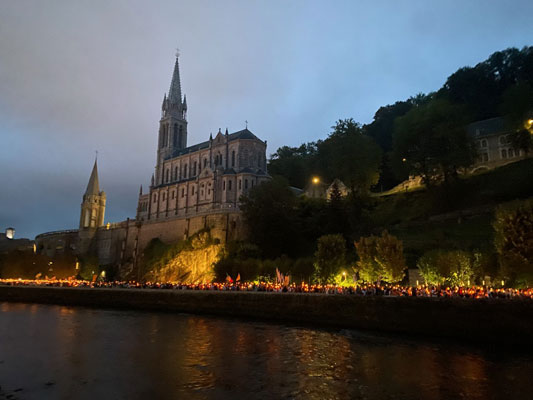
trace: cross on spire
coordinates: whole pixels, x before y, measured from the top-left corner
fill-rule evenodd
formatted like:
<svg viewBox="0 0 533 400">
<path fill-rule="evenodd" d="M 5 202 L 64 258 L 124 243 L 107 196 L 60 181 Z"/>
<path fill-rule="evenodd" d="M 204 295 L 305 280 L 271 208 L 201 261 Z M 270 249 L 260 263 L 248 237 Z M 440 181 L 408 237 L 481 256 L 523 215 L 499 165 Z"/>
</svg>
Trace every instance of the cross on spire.
<svg viewBox="0 0 533 400">
<path fill-rule="evenodd" d="M 246 120 L 245 119 L 246 128 L 247 130 L 248 125 L 248 121 Z"/>
</svg>

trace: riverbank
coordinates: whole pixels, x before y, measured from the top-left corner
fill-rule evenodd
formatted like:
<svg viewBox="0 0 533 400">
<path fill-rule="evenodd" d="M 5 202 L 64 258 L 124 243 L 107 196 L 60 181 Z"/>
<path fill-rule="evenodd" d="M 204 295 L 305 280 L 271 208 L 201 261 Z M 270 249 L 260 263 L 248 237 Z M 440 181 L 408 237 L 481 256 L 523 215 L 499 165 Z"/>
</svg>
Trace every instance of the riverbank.
<svg viewBox="0 0 533 400">
<path fill-rule="evenodd" d="M 476 300 L 456 298 L 445 299 L 435 298 L 364 296 L 284 293 L 197 291 L 134 289 L 116 289 L 0 286 L 0 301 L 65 305 L 70 306 L 176 312 L 258 319 L 266 321 L 369 330 L 392 333 L 429 336 L 488 343 L 495 345 L 523 345 L 531 348 L 530 340 L 533 335 L 533 302 L 528 300 L 480 299 Z"/>
</svg>

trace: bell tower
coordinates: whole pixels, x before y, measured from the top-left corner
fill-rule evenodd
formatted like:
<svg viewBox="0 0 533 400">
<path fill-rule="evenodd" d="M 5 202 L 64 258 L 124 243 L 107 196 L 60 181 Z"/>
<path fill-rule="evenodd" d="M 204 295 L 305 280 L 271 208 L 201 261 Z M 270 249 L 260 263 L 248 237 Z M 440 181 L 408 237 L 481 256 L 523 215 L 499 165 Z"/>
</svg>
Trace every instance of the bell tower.
<svg viewBox="0 0 533 400">
<path fill-rule="evenodd" d="M 79 226 L 80 230 L 87 229 L 95 229 L 104 225 L 104 220 L 106 200 L 105 192 L 99 190 L 99 184 L 97 166 L 97 161 L 96 158 L 91 175 L 81 205 L 80 225 Z"/>
<path fill-rule="evenodd" d="M 164 94 L 159 130 L 156 170 L 155 183 L 156 186 L 162 183 L 162 165 L 164 160 L 174 156 L 177 151 L 187 147 L 187 121 L 186 117 L 187 111 L 187 104 L 185 95 L 182 100 L 179 64 L 179 53 L 176 53 L 176 57 L 175 64 L 168 95 Z"/>
</svg>

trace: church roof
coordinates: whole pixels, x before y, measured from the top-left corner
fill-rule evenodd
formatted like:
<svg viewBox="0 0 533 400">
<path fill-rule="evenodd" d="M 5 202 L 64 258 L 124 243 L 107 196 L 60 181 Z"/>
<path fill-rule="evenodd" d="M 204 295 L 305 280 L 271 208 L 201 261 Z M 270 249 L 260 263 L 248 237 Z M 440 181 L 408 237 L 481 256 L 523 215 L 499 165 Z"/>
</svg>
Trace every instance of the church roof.
<svg viewBox="0 0 533 400">
<path fill-rule="evenodd" d="M 186 154 L 192 153 L 200 150 L 209 148 L 210 141 L 206 141 L 198 144 L 187 147 L 183 149 L 178 149 L 168 158 L 172 158 Z M 228 135 L 228 139 L 230 142 L 236 140 L 261 140 L 250 131 L 247 128 L 242 130 L 232 133 Z"/>
<path fill-rule="evenodd" d="M 99 183 L 97 167 L 97 160 L 95 160 L 95 161 L 89 181 L 87 187 L 85 194 L 88 195 L 98 195 L 100 191 L 99 190 Z"/>
</svg>

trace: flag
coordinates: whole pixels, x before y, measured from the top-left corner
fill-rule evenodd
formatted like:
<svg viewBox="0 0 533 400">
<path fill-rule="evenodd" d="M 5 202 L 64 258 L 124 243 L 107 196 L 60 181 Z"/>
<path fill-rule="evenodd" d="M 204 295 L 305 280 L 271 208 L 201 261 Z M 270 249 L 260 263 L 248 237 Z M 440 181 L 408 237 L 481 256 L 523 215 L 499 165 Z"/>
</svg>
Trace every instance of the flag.
<svg viewBox="0 0 533 400">
<path fill-rule="evenodd" d="M 284 284 L 285 286 L 289 286 L 290 278 L 290 276 L 288 275 L 284 277 Z"/>
<path fill-rule="evenodd" d="M 236 282 L 239 282 L 241 280 L 240 275 L 240 274 L 239 272 L 236 278 Z"/>
<path fill-rule="evenodd" d="M 234 282 L 233 281 L 230 275 L 228 274 L 226 274 L 226 282 L 230 283 Z"/>
<path fill-rule="evenodd" d="M 279 268 L 276 268 L 277 282 L 275 282 L 281 284 L 283 282 L 282 275 L 278 269 Z"/>
</svg>

